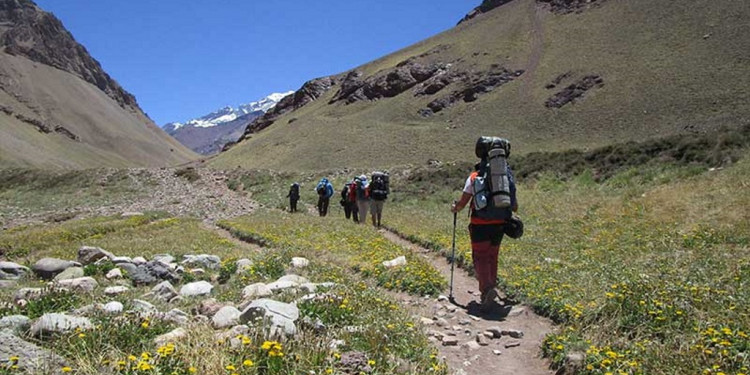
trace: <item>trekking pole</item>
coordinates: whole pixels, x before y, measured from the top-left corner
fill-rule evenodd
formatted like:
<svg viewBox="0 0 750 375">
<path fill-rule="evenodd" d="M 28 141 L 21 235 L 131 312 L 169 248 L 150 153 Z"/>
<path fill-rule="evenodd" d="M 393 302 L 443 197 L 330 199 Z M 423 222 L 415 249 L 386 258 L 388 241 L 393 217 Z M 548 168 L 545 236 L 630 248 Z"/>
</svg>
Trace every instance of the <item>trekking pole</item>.
<svg viewBox="0 0 750 375">
<path fill-rule="evenodd" d="M 456 234 L 457 212 L 453 212 L 453 230 L 452 243 L 451 266 L 450 288 L 449 297 L 449 301 L 453 303 L 455 301 L 453 293 L 454 274 L 455 258 L 455 250 Z M 458 202 L 454 201 L 454 205 Z"/>
</svg>

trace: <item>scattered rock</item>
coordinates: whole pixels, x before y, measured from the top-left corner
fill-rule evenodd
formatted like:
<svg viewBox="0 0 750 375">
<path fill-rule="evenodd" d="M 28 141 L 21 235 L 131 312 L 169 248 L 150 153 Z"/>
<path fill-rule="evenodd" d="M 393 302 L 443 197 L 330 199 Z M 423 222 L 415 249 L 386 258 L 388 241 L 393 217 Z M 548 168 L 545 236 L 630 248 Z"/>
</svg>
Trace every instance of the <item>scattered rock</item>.
<svg viewBox="0 0 750 375">
<path fill-rule="evenodd" d="M 165 265 L 167 265 L 174 262 L 175 258 L 172 256 L 168 254 L 157 254 L 152 257 L 152 261 L 160 262 L 161 263 Z"/>
<path fill-rule="evenodd" d="M 121 294 L 126 292 L 129 291 L 129 288 L 125 286 L 111 286 L 113 287 L 109 287 L 105 288 L 104 293 L 107 296 L 113 296 Z"/>
<path fill-rule="evenodd" d="M 272 291 L 284 290 L 287 289 L 294 288 L 301 285 L 297 283 L 292 281 L 276 281 L 266 285 L 266 289 L 267 288 Z"/>
<path fill-rule="evenodd" d="M 35 263 L 32 267 L 33 272 L 39 277 L 46 280 L 50 280 L 55 276 L 69 268 L 74 267 L 80 267 L 81 263 L 53 258 L 42 258 Z"/>
<path fill-rule="evenodd" d="M 504 336 L 509 336 L 513 338 L 518 339 L 522 338 L 524 334 L 523 333 L 522 331 L 514 329 L 509 329 L 505 330 L 502 330 L 501 334 Z"/>
<path fill-rule="evenodd" d="M 362 352 L 356 351 L 341 353 L 341 357 L 339 362 L 339 366 L 343 369 L 345 374 L 367 374 L 373 371 L 369 364 L 369 360 L 366 354 Z"/>
<path fill-rule="evenodd" d="M 132 264 L 135 264 L 136 266 L 147 263 L 147 260 L 143 257 L 139 256 L 132 259 Z"/>
<path fill-rule="evenodd" d="M 443 346 L 457 346 L 458 344 L 458 338 L 454 336 L 443 336 L 441 341 Z"/>
<path fill-rule="evenodd" d="M 248 286 L 243 289 L 242 293 L 243 299 L 247 300 L 250 299 L 260 298 L 269 296 L 273 294 L 273 291 L 263 283 L 257 283 Z"/>
<path fill-rule="evenodd" d="M 240 320 L 241 323 L 253 322 L 259 319 L 264 318 L 271 321 L 270 322 L 273 333 L 281 331 L 287 335 L 294 335 L 296 331 L 295 321 L 299 318 L 299 310 L 295 305 L 280 302 L 268 299 L 259 299 L 254 301 L 241 313 Z"/>
<path fill-rule="evenodd" d="M 55 287 L 60 288 L 77 291 L 91 292 L 99 286 L 98 282 L 94 278 L 90 277 L 82 277 L 78 278 L 70 279 L 56 281 L 54 284 Z"/>
<path fill-rule="evenodd" d="M 471 320 L 470 319 L 466 319 L 464 318 L 465 319 L 460 319 L 459 322 L 460 325 L 469 325 L 471 324 Z"/>
<path fill-rule="evenodd" d="M 514 341 L 510 341 L 504 344 L 505 348 L 510 348 L 517 347 L 521 345 L 521 342 L 517 340 L 512 340 Z"/>
<path fill-rule="evenodd" d="M 30 332 L 31 336 L 36 337 L 45 337 L 54 334 L 72 331 L 78 329 L 87 330 L 93 327 L 92 323 L 88 318 L 71 316 L 57 313 L 49 313 L 42 316 L 31 325 Z"/>
<path fill-rule="evenodd" d="M 119 279 L 123 278 L 123 276 L 122 272 L 119 268 L 115 268 L 111 270 L 105 275 L 105 277 L 106 279 L 111 280 L 115 279 Z"/>
<path fill-rule="evenodd" d="M 449 297 L 448 297 L 444 295 L 440 295 L 439 297 L 438 295 L 437 301 L 440 302 L 444 302 L 449 301 Z"/>
<path fill-rule="evenodd" d="M 207 268 L 210 269 L 218 269 L 221 265 L 221 260 L 218 256 L 205 254 L 198 255 L 184 255 L 184 260 L 180 263 L 186 266 Z"/>
<path fill-rule="evenodd" d="M 133 262 L 132 258 L 125 256 L 117 256 L 111 258 L 111 262 L 115 264 L 128 263 L 133 264 Z"/>
<path fill-rule="evenodd" d="M 492 333 L 494 338 L 501 338 L 503 330 L 500 327 L 494 326 L 486 329 L 486 331 Z"/>
<path fill-rule="evenodd" d="M 77 260 L 83 265 L 88 265 L 96 262 L 102 259 L 110 259 L 114 257 L 114 255 L 98 247 L 83 246 L 79 248 Z"/>
<path fill-rule="evenodd" d="M 17 334 L 21 334 L 25 332 L 30 328 L 31 322 L 29 318 L 23 315 L 9 315 L 11 316 L 6 316 L 0 319 L 0 332 L 7 329 Z"/>
<path fill-rule="evenodd" d="M 443 318 L 439 318 L 435 320 L 435 324 L 440 327 L 447 327 L 449 324 L 447 320 Z"/>
<path fill-rule="evenodd" d="M 158 309 L 152 304 L 146 301 L 141 300 L 137 299 L 132 300 L 133 311 L 140 313 L 143 315 L 150 315 L 158 313 Z"/>
<path fill-rule="evenodd" d="M 175 323 L 179 325 L 184 325 L 188 323 L 190 319 L 190 315 L 183 311 L 179 309 L 172 309 L 161 317 L 162 320 L 169 322 Z"/>
<path fill-rule="evenodd" d="M 200 302 L 197 309 L 198 313 L 207 317 L 212 317 L 220 310 L 225 306 L 224 304 L 217 302 L 217 300 L 213 298 L 209 298 Z"/>
<path fill-rule="evenodd" d="M 476 338 L 476 342 L 481 346 L 486 346 L 490 344 L 489 339 L 486 335 L 482 334 L 477 334 Z"/>
<path fill-rule="evenodd" d="M 24 266 L 11 262 L 4 262 L 0 262 L 0 280 L 15 280 L 25 276 L 26 274 L 30 272 L 30 269 Z"/>
<path fill-rule="evenodd" d="M 84 272 L 83 268 L 79 267 L 71 267 L 56 275 L 53 279 L 55 281 L 74 279 L 84 277 Z"/>
<path fill-rule="evenodd" d="M 466 349 L 470 351 L 477 350 L 481 348 L 480 344 L 477 341 L 473 340 L 472 341 L 468 341 L 461 344 L 461 348 Z"/>
<path fill-rule="evenodd" d="M 190 297 L 197 296 L 206 295 L 210 294 L 213 288 L 212 284 L 206 281 L 198 281 L 183 285 L 180 291 L 180 295 L 184 297 Z"/>
<path fill-rule="evenodd" d="M 526 311 L 524 307 L 518 306 L 513 306 L 511 310 L 508 314 L 508 317 L 514 317 L 518 316 L 522 314 Z"/>
<path fill-rule="evenodd" d="M 290 275 L 286 275 L 281 277 L 276 281 L 290 281 L 299 284 L 309 283 L 311 281 L 306 278 L 301 276 L 291 274 Z"/>
<path fill-rule="evenodd" d="M 304 268 L 308 266 L 309 266 L 310 262 L 308 259 L 301 257 L 293 257 L 291 261 L 291 263 L 292 267 L 297 268 Z"/>
<path fill-rule="evenodd" d="M 106 313 L 107 314 L 114 315 L 118 315 L 123 312 L 124 308 L 123 304 L 119 302 L 116 301 L 112 301 L 102 306 L 102 311 Z"/>
<path fill-rule="evenodd" d="M 17 364 L 20 373 L 37 374 L 46 374 L 55 373 L 65 365 L 65 360 L 61 357 L 46 349 L 41 348 L 18 337 L 8 330 L 0 330 L 0 359 L 4 364 L 12 356 L 19 357 Z"/>
<path fill-rule="evenodd" d="M 501 355 L 503 353 L 499 350 L 495 349 L 494 351 L 493 349 L 493 354 L 497 355 Z"/>
<path fill-rule="evenodd" d="M 387 268 L 391 268 L 406 265 L 407 261 L 405 256 L 400 256 L 398 257 L 388 261 L 384 261 L 382 262 L 383 266 Z"/>
<path fill-rule="evenodd" d="M 184 328 L 180 327 L 172 331 L 157 337 L 154 340 L 155 345 L 160 346 L 166 345 L 168 343 L 174 343 L 178 342 L 188 336 L 188 332 Z"/>
<path fill-rule="evenodd" d="M 236 261 L 236 263 L 235 263 L 237 267 L 236 274 L 239 274 L 250 268 L 253 264 L 253 261 L 246 259 L 243 258 Z"/>
<path fill-rule="evenodd" d="M 232 306 L 225 306 L 218 311 L 212 318 L 212 324 L 215 329 L 221 329 L 236 325 L 238 324 L 241 313 L 238 309 Z"/>
<path fill-rule="evenodd" d="M 425 326 L 431 326 L 435 324 L 435 321 L 431 319 L 423 317 L 420 318 L 420 323 Z"/>
<path fill-rule="evenodd" d="M 138 266 L 134 264 L 130 263 L 121 263 L 117 265 L 118 268 L 125 272 L 129 275 L 133 275 L 137 270 Z"/>
<path fill-rule="evenodd" d="M 155 286 L 151 291 L 156 297 L 166 302 L 171 300 L 178 295 L 177 291 L 169 281 L 163 281 Z"/>
<path fill-rule="evenodd" d="M 197 276 L 201 276 L 206 274 L 206 272 L 204 269 L 200 268 L 194 268 L 196 269 L 191 269 L 190 268 L 189 273 Z M 179 269 L 175 270 L 179 273 L 181 273 L 181 271 Z"/>
<path fill-rule="evenodd" d="M 41 288 L 22 288 L 17 290 L 14 296 L 14 301 L 18 301 L 25 300 L 25 301 L 32 300 L 38 298 L 44 294 L 45 290 Z"/>
<path fill-rule="evenodd" d="M 129 271 L 132 282 L 135 286 L 153 284 L 162 280 L 173 281 L 179 281 L 180 277 L 167 265 L 158 260 L 154 260 L 141 265 L 136 268 L 134 272 Z"/>
<path fill-rule="evenodd" d="M 584 369 L 585 359 L 585 354 L 580 352 L 572 352 L 567 354 L 564 360 L 562 369 L 561 374 L 575 374 L 579 373 Z"/>
</svg>

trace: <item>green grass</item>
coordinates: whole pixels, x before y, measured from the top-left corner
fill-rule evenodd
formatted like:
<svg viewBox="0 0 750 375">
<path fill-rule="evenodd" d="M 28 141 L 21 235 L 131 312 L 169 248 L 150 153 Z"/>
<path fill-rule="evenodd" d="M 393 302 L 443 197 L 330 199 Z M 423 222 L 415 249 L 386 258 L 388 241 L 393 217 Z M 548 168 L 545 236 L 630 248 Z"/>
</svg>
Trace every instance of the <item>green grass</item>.
<svg viewBox="0 0 750 375">
<path fill-rule="evenodd" d="M 750 207 L 750 194 L 745 181 L 750 172 L 750 162 L 744 160 L 734 166 L 720 171 L 696 173 L 693 167 L 647 167 L 621 172 L 602 184 L 594 183 L 588 173 L 565 181 L 548 174 L 519 186 L 521 213 L 526 225 L 525 236 L 517 241 L 506 238 L 501 249 L 499 281 L 503 290 L 561 324 L 561 333 L 548 336 L 543 349 L 558 364 L 572 351 L 587 352 L 585 374 L 623 373 L 640 374 L 698 373 L 708 369 L 709 373 L 744 374 L 750 364 L 744 356 L 750 346 L 747 335 L 750 330 L 750 295 L 746 286 L 750 261 L 750 218 L 746 207 Z M 451 216 L 447 207 L 452 195 L 458 197 L 458 188 L 452 193 L 443 189 L 431 195 L 413 195 L 387 210 L 385 223 L 405 236 L 446 253 L 451 245 Z M 463 217 L 456 240 L 460 257 L 468 266 L 471 254 Z M 414 216 L 434 218 L 430 220 L 413 220 Z"/>
<path fill-rule="evenodd" d="M 230 231 L 239 238 L 263 243 L 268 246 L 299 252 L 313 253 L 318 257 L 324 257 L 341 266 L 358 272 L 377 281 L 378 285 L 388 289 L 401 290 L 420 295 L 435 295 L 443 290 L 446 282 L 433 267 L 426 261 L 408 250 L 389 242 L 368 225 L 358 225 L 341 217 L 328 217 L 323 219 L 309 215 L 296 215 L 273 211 L 261 211 L 248 216 L 220 222 L 219 225 Z M 408 262 L 407 266 L 387 270 L 381 263 L 405 254 Z"/>
<path fill-rule="evenodd" d="M 473 144 L 479 135 L 497 135 L 509 138 L 513 143 L 516 155 L 538 152 L 555 152 L 574 148 L 584 150 L 616 143 L 656 138 L 678 133 L 696 135 L 722 126 L 733 127 L 748 124 L 750 69 L 743 54 L 749 33 L 743 20 L 750 16 L 750 4 L 727 0 L 690 0 L 677 3 L 643 0 L 609 1 L 579 14 L 558 15 L 536 8 L 534 0 L 516 0 L 450 30 L 360 67 L 366 77 L 440 46 L 448 47 L 423 59 L 427 62 L 453 63 L 453 69 L 481 71 L 494 64 L 528 71 L 518 79 L 501 87 L 471 103 L 461 103 L 430 118 L 423 118 L 416 112 L 436 97 L 414 97 L 410 89 L 396 97 L 348 105 L 328 103 L 338 89 L 338 85 L 307 106 L 281 117 L 271 126 L 208 162 L 213 166 L 229 169 L 237 167 L 303 171 L 333 168 L 376 168 L 425 164 L 430 159 L 445 161 L 472 159 Z M 588 74 L 599 74 L 604 80 L 604 87 L 591 90 L 581 99 L 560 109 L 547 109 L 543 102 L 570 82 L 566 82 L 554 89 L 544 89 L 554 78 L 569 71 L 576 79 Z M 450 85 L 441 94 L 456 89 Z"/>
</svg>

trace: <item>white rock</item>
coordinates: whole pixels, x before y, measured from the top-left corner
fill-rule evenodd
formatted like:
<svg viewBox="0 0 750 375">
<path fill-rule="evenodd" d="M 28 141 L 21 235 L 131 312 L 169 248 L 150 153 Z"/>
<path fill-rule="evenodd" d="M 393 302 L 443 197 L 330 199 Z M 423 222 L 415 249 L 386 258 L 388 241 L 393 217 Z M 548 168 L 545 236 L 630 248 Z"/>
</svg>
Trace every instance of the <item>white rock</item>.
<svg viewBox="0 0 750 375">
<path fill-rule="evenodd" d="M 29 329 L 31 322 L 29 318 L 23 315 L 9 315 L 11 316 L 6 316 L 0 319 L 0 331 L 7 329 L 12 331 L 17 334 L 22 333 Z"/>
<path fill-rule="evenodd" d="M 242 258 L 236 261 L 236 263 L 235 263 L 237 267 L 236 273 L 239 274 L 250 268 L 254 263 L 251 260 Z"/>
<path fill-rule="evenodd" d="M 53 279 L 53 281 L 56 281 L 74 279 L 84 277 L 84 272 L 83 268 L 79 267 L 71 267 L 56 275 Z"/>
<path fill-rule="evenodd" d="M 235 326 L 239 323 L 239 320 L 241 313 L 238 309 L 232 306 L 224 306 L 213 316 L 212 320 L 212 324 L 215 329 L 221 329 L 230 327 Z"/>
<path fill-rule="evenodd" d="M 112 315 L 118 315 L 123 312 L 124 308 L 123 304 L 119 302 L 116 301 L 112 301 L 102 306 L 102 310 L 106 313 Z"/>
<path fill-rule="evenodd" d="M 105 295 L 109 296 L 113 296 L 124 293 L 130 290 L 129 289 L 129 288 L 125 286 L 113 286 L 105 288 L 104 293 Z"/>
<path fill-rule="evenodd" d="M 138 256 L 140 257 L 135 257 L 132 259 L 132 263 L 136 265 L 146 264 L 148 261 L 144 257 Z"/>
<path fill-rule="evenodd" d="M 182 286 L 180 291 L 180 295 L 186 297 L 206 295 L 210 294 L 213 288 L 213 285 L 206 281 L 197 281 Z"/>
<path fill-rule="evenodd" d="M 158 309 L 152 304 L 146 301 L 141 300 L 137 299 L 132 299 L 133 311 L 143 314 L 141 315 L 150 315 L 158 313 Z"/>
<path fill-rule="evenodd" d="M 61 280 L 54 282 L 54 286 L 57 287 L 66 289 L 76 291 L 92 292 L 99 284 L 94 278 L 90 277 L 82 277 L 80 278 L 71 279 L 65 280 Z"/>
<path fill-rule="evenodd" d="M 304 268 L 308 266 L 309 266 L 310 262 L 308 259 L 301 257 L 293 257 L 291 261 L 291 265 L 295 268 Z"/>
<path fill-rule="evenodd" d="M 178 295 L 177 291 L 169 281 L 163 281 L 152 288 L 151 292 L 158 298 L 164 301 L 169 301 Z"/>
<path fill-rule="evenodd" d="M 240 318 L 241 323 L 253 322 L 264 318 L 270 321 L 272 330 L 275 332 L 281 331 L 287 335 L 294 335 L 296 331 L 295 321 L 299 318 L 299 310 L 296 305 L 284 303 L 268 299 L 260 299 L 254 301 L 241 313 Z"/>
<path fill-rule="evenodd" d="M 123 277 L 122 272 L 119 268 L 114 268 L 108 272 L 105 276 L 106 279 L 110 280 L 115 279 L 119 279 Z"/>
<path fill-rule="evenodd" d="M 124 256 L 119 256 L 111 258 L 112 263 L 116 264 L 125 263 L 133 263 L 133 262 L 132 258 Z"/>
<path fill-rule="evenodd" d="M 154 343 L 158 346 L 162 346 L 170 343 L 174 343 L 178 342 L 188 336 L 188 331 L 181 327 L 172 331 L 157 337 L 154 339 Z"/>
<path fill-rule="evenodd" d="M 33 323 L 30 330 L 30 334 L 35 337 L 40 337 L 56 333 L 62 333 L 71 331 L 78 329 L 86 330 L 94 327 L 89 319 L 82 317 L 77 317 L 56 313 L 48 313 L 39 318 L 36 322 Z"/>
<path fill-rule="evenodd" d="M 273 291 L 264 284 L 262 283 L 258 283 L 247 286 L 243 289 L 242 293 L 243 299 L 247 300 L 248 299 L 252 299 L 266 297 L 272 295 Z"/>
<path fill-rule="evenodd" d="M 187 266 L 206 268 L 211 269 L 218 269 L 221 265 L 221 260 L 218 256 L 205 254 L 198 255 L 184 255 L 184 260 L 180 263 Z"/>
<path fill-rule="evenodd" d="M 281 277 L 276 281 L 290 281 L 299 284 L 309 283 L 311 281 L 306 278 L 301 276 L 291 274 L 290 275 L 286 275 Z"/>
<path fill-rule="evenodd" d="M 276 281 L 266 285 L 266 286 L 269 290 L 274 291 L 283 290 L 297 287 L 301 284 L 291 281 Z"/>
<path fill-rule="evenodd" d="M 4 262 L 0 262 L 0 279 L 7 280 L 13 280 L 18 279 L 24 276 L 32 270 L 26 267 L 16 263 L 2 261 Z"/>
<path fill-rule="evenodd" d="M 383 266 L 387 268 L 391 268 L 408 264 L 405 256 L 400 256 L 396 258 L 389 261 L 386 261 L 382 262 Z"/>
</svg>

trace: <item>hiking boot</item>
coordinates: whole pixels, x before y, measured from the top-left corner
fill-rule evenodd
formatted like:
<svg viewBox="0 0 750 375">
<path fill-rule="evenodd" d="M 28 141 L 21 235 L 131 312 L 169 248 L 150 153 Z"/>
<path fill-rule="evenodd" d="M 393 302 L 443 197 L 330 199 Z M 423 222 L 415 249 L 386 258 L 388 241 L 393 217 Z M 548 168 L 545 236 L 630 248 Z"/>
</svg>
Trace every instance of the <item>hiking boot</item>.
<svg viewBox="0 0 750 375">
<path fill-rule="evenodd" d="M 496 304 L 496 300 L 498 297 L 498 293 L 493 287 L 482 294 L 481 299 L 481 304 L 483 308 L 488 309 L 492 307 L 492 306 Z"/>
</svg>

